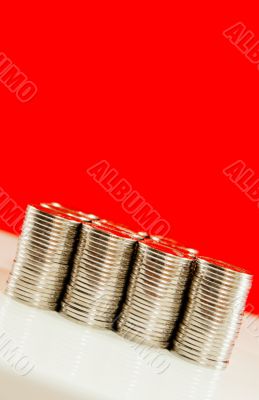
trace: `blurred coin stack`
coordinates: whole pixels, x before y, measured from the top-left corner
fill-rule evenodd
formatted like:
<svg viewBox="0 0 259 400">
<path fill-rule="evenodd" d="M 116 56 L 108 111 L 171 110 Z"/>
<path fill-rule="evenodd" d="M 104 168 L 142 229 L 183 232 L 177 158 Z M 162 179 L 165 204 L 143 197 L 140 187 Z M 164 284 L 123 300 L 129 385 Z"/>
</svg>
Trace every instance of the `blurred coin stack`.
<svg viewBox="0 0 259 400">
<path fill-rule="evenodd" d="M 69 271 L 69 264 L 73 248 L 76 235 L 81 222 L 79 219 L 59 210 L 54 209 L 45 205 L 35 206 L 29 205 L 27 209 L 25 220 L 23 226 L 22 233 L 19 239 L 18 247 L 12 270 L 7 285 L 6 294 L 35 307 L 52 310 L 56 309 L 63 288 Z"/>
<path fill-rule="evenodd" d="M 145 239 L 139 246 L 123 308 L 117 324 L 117 329 L 120 335 L 131 340 L 145 344 L 164 348 L 168 346 L 170 337 L 178 319 L 181 306 L 186 287 L 190 273 L 193 257 L 186 251 L 176 251 L 173 247 L 167 246 L 150 239 Z"/>
<path fill-rule="evenodd" d="M 105 221 L 98 221 L 91 224 L 83 223 L 70 281 L 66 288 L 66 292 L 63 299 L 61 313 L 68 318 L 93 326 L 105 328 L 111 328 L 124 290 L 125 282 L 135 245 L 136 241 L 128 231 Z"/>
<path fill-rule="evenodd" d="M 187 305 L 173 344 L 173 349 L 180 355 L 201 365 L 213 367 L 219 369 L 224 369 L 228 363 L 237 336 L 239 332 L 247 296 L 252 282 L 252 276 L 244 271 L 225 263 L 208 258 L 199 258 L 196 262 L 196 266 L 193 278 L 188 294 L 188 300 Z"/>
</svg>

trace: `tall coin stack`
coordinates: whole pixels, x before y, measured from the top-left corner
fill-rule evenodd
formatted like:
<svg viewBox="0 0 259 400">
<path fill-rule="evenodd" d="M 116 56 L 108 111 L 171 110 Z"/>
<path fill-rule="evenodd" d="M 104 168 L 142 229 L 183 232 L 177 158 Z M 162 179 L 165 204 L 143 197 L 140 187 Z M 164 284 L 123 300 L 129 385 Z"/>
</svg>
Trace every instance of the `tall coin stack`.
<svg viewBox="0 0 259 400">
<path fill-rule="evenodd" d="M 144 241 L 139 243 L 139 247 L 133 268 L 125 302 L 117 325 L 117 329 L 120 335 L 131 340 L 152 346 L 166 348 L 173 330 L 178 319 L 181 306 L 186 287 L 190 273 L 193 257 L 187 252 L 176 250 L 172 247 L 166 246 L 149 239 L 145 239 Z"/>
<path fill-rule="evenodd" d="M 244 271 L 228 264 L 208 258 L 199 258 L 196 263 L 196 266 L 191 286 L 188 295 L 188 302 L 181 322 L 178 329 L 173 345 L 173 349 L 180 355 L 201 365 L 213 367 L 219 369 L 224 369 L 228 363 L 230 358 L 234 343 L 239 332 L 247 296 L 252 282 L 252 276 Z"/>
<path fill-rule="evenodd" d="M 81 221 L 75 217 L 69 216 L 65 213 L 41 206 L 36 206 L 28 205 L 25 220 L 23 226 L 22 233 L 19 239 L 18 247 L 12 271 L 9 277 L 6 290 L 6 294 L 35 307 L 52 310 L 56 309 L 62 291 L 69 271 L 69 264 L 77 231 Z"/>
<path fill-rule="evenodd" d="M 134 249 L 136 241 L 127 231 L 128 230 L 117 227 L 103 221 L 90 224 L 84 223 L 81 232 L 70 281 L 66 288 L 66 292 L 63 299 L 61 313 L 68 318 L 93 326 L 111 329 L 118 309 L 123 292 L 126 278 Z"/>
</svg>

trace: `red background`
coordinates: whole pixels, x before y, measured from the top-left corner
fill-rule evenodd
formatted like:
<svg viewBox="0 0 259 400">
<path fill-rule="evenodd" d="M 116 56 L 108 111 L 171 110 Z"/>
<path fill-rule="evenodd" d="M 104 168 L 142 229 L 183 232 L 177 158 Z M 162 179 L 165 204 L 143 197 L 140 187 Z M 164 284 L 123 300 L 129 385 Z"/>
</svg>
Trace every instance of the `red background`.
<svg viewBox="0 0 259 400">
<path fill-rule="evenodd" d="M 4 86 L 0 84 L 1 112 L 1 131 L 0 184 L 18 204 L 24 207 L 30 202 L 57 201 L 128 225 L 138 230 L 137 225 L 107 193 L 86 174 L 87 168 L 99 160 L 105 159 L 172 225 L 171 236 L 209 255 L 248 268 L 256 274 L 250 301 L 259 313 L 259 274 L 258 229 L 259 209 L 222 173 L 222 169 L 240 158 L 259 175 L 258 146 L 258 109 L 259 71 L 222 35 L 222 31 L 240 20 L 259 37 L 258 11 L 251 2 L 238 5 L 235 0 L 211 5 L 204 2 L 176 4 L 172 7 L 158 1 L 156 5 L 118 2 L 45 2 L 40 5 L 34 2 L 2 3 L 0 21 L 1 51 L 5 52 L 38 87 L 37 97 L 29 103 L 23 105 Z M 0 228 L 9 229 L 3 222 Z"/>
</svg>

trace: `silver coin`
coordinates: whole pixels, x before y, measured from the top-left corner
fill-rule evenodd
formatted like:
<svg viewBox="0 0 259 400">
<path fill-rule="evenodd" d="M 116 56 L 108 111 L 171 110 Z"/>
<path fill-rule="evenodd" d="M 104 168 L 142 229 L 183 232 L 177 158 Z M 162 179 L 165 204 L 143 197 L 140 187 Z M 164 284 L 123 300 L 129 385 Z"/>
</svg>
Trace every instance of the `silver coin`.
<svg viewBox="0 0 259 400">
<path fill-rule="evenodd" d="M 143 261 L 136 260 L 135 264 L 134 265 L 134 270 L 137 271 L 143 271 L 143 272 L 148 274 L 154 276 L 154 278 L 158 277 L 162 279 L 172 279 L 172 277 L 176 278 L 181 279 L 181 278 L 186 280 L 188 278 L 190 271 L 189 269 L 183 269 L 179 267 L 170 268 L 170 270 L 166 270 L 163 266 L 157 267 L 156 267 L 152 264 L 151 263 L 147 264 Z"/>
<path fill-rule="evenodd" d="M 112 287 L 116 286 L 116 285 L 120 286 L 124 284 L 125 280 L 125 274 L 119 274 L 119 272 L 117 277 L 111 274 L 106 274 L 96 273 L 92 272 L 95 270 L 87 270 L 77 266 L 73 271 L 71 275 L 71 281 L 77 282 L 76 281 L 77 277 L 79 282 L 80 281 L 86 284 L 97 284 L 98 286 L 99 282 L 101 286 L 105 285 L 107 283 Z"/>
<path fill-rule="evenodd" d="M 53 264 L 51 267 L 43 267 L 44 264 L 40 264 L 36 263 L 34 264 L 28 261 L 24 262 L 15 261 L 13 265 L 13 271 L 17 272 L 19 271 L 29 274 L 27 275 L 42 276 L 48 276 L 49 278 L 54 280 L 59 278 L 61 279 L 66 277 L 68 273 L 68 266 L 61 266 Z"/>
<path fill-rule="evenodd" d="M 142 309 L 138 307 L 135 307 L 131 304 L 130 306 L 126 304 L 124 310 L 124 315 L 128 317 L 131 316 L 139 317 L 141 322 L 142 320 L 145 324 L 148 321 L 157 320 L 158 318 L 161 325 L 165 323 L 170 323 L 173 319 L 174 321 L 174 317 L 173 313 L 171 314 L 162 314 L 162 313 L 158 311 L 152 310 L 152 312 L 145 310 L 147 309 Z"/>
<path fill-rule="evenodd" d="M 47 220 L 48 219 L 50 220 L 55 219 L 55 221 L 59 221 L 60 223 L 73 225 L 77 225 L 81 222 L 76 220 L 76 218 L 72 218 L 66 214 L 61 212 L 57 212 L 49 209 L 48 210 L 45 208 L 41 206 L 35 206 L 29 205 L 27 208 L 26 212 L 26 216 L 28 217 L 32 215 L 36 215 L 41 217 L 42 218 Z"/>
<path fill-rule="evenodd" d="M 177 337 L 178 341 L 182 334 L 183 335 L 188 335 L 196 341 L 205 341 L 210 342 L 212 339 L 214 344 L 222 343 L 222 341 L 232 341 L 236 336 L 236 331 L 231 332 L 227 332 L 223 329 L 222 328 L 215 331 L 209 330 L 201 329 L 197 326 L 193 325 L 186 327 L 181 324 L 180 324 L 178 328 Z"/>
<path fill-rule="evenodd" d="M 33 258 L 33 257 L 42 259 L 50 262 L 54 260 L 60 260 L 60 262 L 64 260 L 64 264 L 70 258 L 71 254 L 72 253 L 57 252 L 55 253 L 54 251 L 50 253 L 41 249 L 37 249 L 29 246 L 23 247 L 25 246 L 20 246 L 19 249 L 18 254 L 16 257 L 17 259 L 17 256 L 22 257 L 28 257 L 26 256 Z"/>
<path fill-rule="evenodd" d="M 19 241 L 18 246 L 19 247 L 23 245 L 25 246 L 29 243 L 39 247 L 40 246 L 45 249 L 45 248 L 50 249 L 55 248 L 57 249 L 71 251 L 71 250 L 73 243 L 73 238 L 64 238 L 64 240 L 62 240 L 56 241 L 53 237 L 49 236 L 46 238 L 41 237 L 38 235 L 29 235 L 31 236 L 25 235 L 27 236 L 21 236 Z M 45 234 L 46 236 L 46 231 Z"/>
<path fill-rule="evenodd" d="M 74 264 L 73 270 L 75 274 L 80 270 L 83 273 L 88 273 L 93 275 L 107 277 L 111 277 L 111 279 L 115 277 L 123 279 L 125 275 L 127 272 L 127 268 L 119 266 L 119 268 L 114 267 L 112 268 L 108 267 L 108 268 L 100 263 L 80 262 L 75 261 Z"/>
<path fill-rule="evenodd" d="M 99 304 L 103 305 L 104 304 L 109 308 L 110 306 L 113 307 L 118 304 L 118 299 L 113 297 L 108 294 L 101 295 L 101 296 L 97 293 L 93 293 L 93 294 L 77 289 L 79 288 L 67 287 L 67 290 L 65 295 L 64 298 L 65 301 L 68 301 L 69 298 L 76 298 L 81 300 L 88 304 L 95 304 L 99 305 Z"/>
<path fill-rule="evenodd" d="M 216 362 L 223 362 L 229 359 L 230 357 L 230 351 L 223 348 L 222 349 L 221 351 L 210 351 L 210 349 L 205 347 L 205 346 L 200 348 L 196 346 L 194 347 L 191 343 L 185 344 L 183 347 L 182 343 L 176 341 L 176 348 L 186 351 L 194 356 L 203 357 L 201 358 L 206 357 L 206 359 Z"/>
<path fill-rule="evenodd" d="M 105 317 L 109 317 L 114 314 L 115 311 L 116 313 L 117 306 L 111 305 L 102 304 L 99 302 L 95 304 L 92 302 L 86 302 L 78 299 L 74 297 L 68 297 L 68 296 L 62 301 L 69 306 L 77 308 L 80 311 L 86 313 L 90 313 L 95 311 L 95 313 L 103 315 Z"/>
<path fill-rule="evenodd" d="M 56 303 L 56 299 L 55 296 L 53 296 L 37 293 L 39 292 L 29 292 L 23 289 L 24 288 L 21 289 L 18 287 L 13 288 L 9 287 L 6 290 L 6 294 L 11 294 L 14 296 L 18 296 L 28 300 L 29 301 L 36 302 L 48 303 L 52 304 Z"/>
<path fill-rule="evenodd" d="M 118 288 L 108 287 L 108 289 L 105 285 L 101 286 L 87 285 L 77 280 L 71 280 L 70 285 L 71 283 L 71 286 L 81 290 L 85 292 L 86 294 L 96 296 L 96 295 L 101 296 L 105 296 L 103 295 L 109 296 L 109 294 L 113 298 L 120 298 L 122 290 L 122 288 L 116 289 Z"/>
<path fill-rule="evenodd" d="M 205 265 L 206 269 L 211 268 L 223 271 L 226 273 L 236 275 L 242 275 L 250 279 L 253 278 L 251 277 L 253 276 L 243 269 L 224 262 L 210 258 L 206 257 L 199 257 L 197 261 L 198 266 L 199 265 Z"/>
<path fill-rule="evenodd" d="M 72 250 L 72 247 L 66 245 L 66 243 L 62 244 L 61 246 L 51 245 L 46 245 L 39 241 L 37 241 L 32 239 L 30 240 L 21 242 L 19 245 L 19 250 L 22 248 L 29 249 L 27 248 L 34 249 L 37 251 L 43 252 L 50 255 L 55 254 L 66 254 L 70 255 Z"/>
<path fill-rule="evenodd" d="M 67 318 L 74 321 L 75 322 L 80 322 L 80 323 L 85 325 L 86 323 L 88 326 L 92 326 L 98 328 L 102 328 L 111 329 L 112 325 L 112 323 L 110 322 L 106 322 L 100 321 L 95 319 L 94 316 L 83 316 L 79 315 L 71 310 L 69 309 L 64 309 L 66 308 L 62 309 L 61 314 L 62 315 Z"/>
<path fill-rule="evenodd" d="M 165 330 L 158 332 L 156 331 L 155 326 L 154 324 L 147 324 L 144 326 L 139 324 L 139 322 L 135 320 L 130 318 L 131 319 L 123 320 L 125 319 L 120 320 L 119 331 L 119 333 L 122 328 L 125 329 L 129 329 L 134 332 L 139 336 L 143 336 L 145 338 L 151 338 L 155 341 L 164 342 L 168 342 L 171 333 L 171 329 L 170 327 L 167 331 Z"/>
<path fill-rule="evenodd" d="M 118 332 L 120 336 L 121 336 L 125 339 L 135 342 L 139 344 L 146 345 L 153 347 L 162 348 L 166 348 L 168 344 L 168 342 L 157 341 L 153 340 L 150 338 L 137 335 L 134 331 L 128 330 L 130 329 L 124 330 L 122 327 Z"/>
<path fill-rule="evenodd" d="M 204 280 L 205 283 L 209 285 L 213 285 L 216 287 L 222 287 L 228 289 L 235 289 L 239 287 L 250 287 L 251 283 L 251 281 L 246 279 L 238 279 L 235 277 L 221 277 L 217 274 L 212 273 L 207 271 L 205 271 L 201 273 L 197 270 L 195 278 L 195 281 L 199 282 Z"/>
<path fill-rule="evenodd" d="M 112 304 L 112 303 L 108 305 L 107 304 L 103 304 L 100 302 L 94 305 L 92 301 L 87 302 L 80 300 L 74 297 L 70 297 L 66 296 L 67 297 L 63 299 L 63 303 L 69 306 L 76 308 L 80 311 L 85 314 L 90 314 L 94 312 L 97 315 L 102 315 L 104 319 L 105 318 L 111 320 L 112 319 L 117 309 L 117 305 Z"/>
<path fill-rule="evenodd" d="M 76 276 L 82 278 L 87 281 L 92 282 L 107 284 L 113 287 L 115 286 L 113 285 L 123 286 L 125 281 L 123 277 L 117 276 L 113 276 L 110 274 L 107 275 L 97 274 L 93 272 L 86 270 L 82 270 L 82 268 L 77 270 L 76 272 Z"/>
<path fill-rule="evenodd" d="M 84 238 L 83 239 L 84 243 L 88 244 L 86 245 L 90 245 L 90 244 L 103 249 L 109 249 L 114 250 L 118 249 L 118 250 L 122 248 L 130 250 L 134 245 L 136 241 L 129 242 L 129 243 L 122 240 L 113 241 L 109 240 L 109 236 L 105 239 L 100 238 L 102 237 L 96 237 L 91 235 Z"/>
<path fill-rule="evenodd" d="M 188 268 L 183 267 L 182 269 L 180 265 L 176 266 L 166 269 L 164 265 L 161 265 L 155 264 L 151 262 L 146 263 L 144 260 L 136 260 L 135 265 L 137 266 L 134 268 L 137 268 L 150 273 L 154 274 L 155 277 L 161 277 L 165 279 L 170 278 L 173 276 L 181 276 L 185 277 L 189 275 L 189 268 Z"/>
<path fill-rule="evenodd" d="M 49 273 L 51 276 L 51 272 L 53 272 L 53 274 L 57 273 L 64 274 L 69 270 L 69 266 L 68 264 L 58 263 L 55 261 L 51 261 L 45 260 L 41 261 L 32 257 L 28 256 L 27 259 L 24 255 L 24 257 L 19 257 L 14 260 L 14 266 L 21 267 L 21 268 L 26 267 L 30 268 L 36 271 Z"/>
<path fill-rule="evenodd" d="M 231 314 L 227 320 L 225 317 L 220 317 L 216 316 L 208 315 L 199 311 L 200 310 L 194 310 L 192 309 L 190 310 L 189 306 L 185 311 L 183 321 L 184 324 L 188 325 L 195 322 L 196 321 L 200 324 L 204 324 L 204 325 L 208 324 L 211 328 L 211 330 L 215 324 L 215 326 L 219 325 L 222 327 L 226 327 L 227 325 L 230 330 L 230 327 L 231 319 L 235 321 L 236 324 L 238 322 L 237 321 L 242 319 L 242 315 L 237 315 L 235 314 L 231 316 Z"/>
<path fill-rule="evenodd" d="M 158 291 L 150 290 L 150 288 L 138 285 L 135 285 L 134 289 L 134 292 L 138 292 L 140 296 L 141 295 L 150 299 L 153 299 L 155 302 L 155 299 L 162 301 L 162 300 L 166 295 L 166 300 L 168 301 L 172 300 L 173 301 L 177 301 L 178 299 L 182 299 L 182 295 L 180 294 L 170 293 L 170 292 L 165 295 L 165 292 L 163 291 Z"/>
<path fill-rule="evenodd" d="M 161 261 L 152 257 L 153 258 L 147 257 L 140 257 L 141 264 L 143 264 L 147 266 L 155 268 L 158 272 L 161 272 L 165 274 L 168 273 L 170 274 L 177 271 L 183 273 L 181 274 L 186 274 L 190 271 L 190 267 L 191 263 L 183 262 L 178 262 L 180 261 L 170 263 L 167 261 Z"/>
<path fill-rule="evenodd" d="M 45 310 L 49 310 L 53 311 L 56 310 L 57 306 L 55 301 L 55 303 L 46 303 L 38 301 L 32 301 L 25 298 L 16 294 L 15 295 L 11 294 L 8 293 L 7 295 L 13 298 L 17 301 L 30 306 Z"/>
<path fill-rule="evenodd" d="M 129 263 L 129 258 L 127 257 L 118 258 L 114 257 L 114 259 L 110 259 L 107 257 L 103 257 L 100 255 L 96 255 L 92 253 L 87 252 L 83 252 L 85 253 L 80 257 L 80 261 L 86 261 L 94 263 L 97 262 L 105 264 L 106 266 L 110 266 L 111 267 L 115 265 L 116 265 L 116 263 L 120 265 L 125 261 L 128 263 Z M 76 260 L 78 260 L 78 258 L 76 255 Z"/>
<path fill-rule="evenodd" d="M 15 279 L 23 278 L 26 281 L 31 282 L 36 284 L 38 282 L 42 282 L 51 287 L 58 285 L 62 287 L 64 283 L 64 278 L 54 277 L 50 277 L 46 275 L 38 275 L 27 271 L 15 269 L 11 272 L 11 276 Z"/>
<path fill-rule="evenodd" d="M 173 315 L 174 312 L 179 312 L 179 305 L 177 304 L 176 303 L 175 308 L 166 305 L 166 302 L 164 305 L 159 302 L 157 303 L 151 303 L 136 296 L 134 296 L 134 298 L 125 300 L 124 304 L 128 306 L 132 309 L 136 308 L 147 312 L 156 313 L 160 313 L 161 316 L 166 315 Z"/>
<path fill-rule="evenodd" d="M 57 299 L 52 297 L 45 297 L 37 295 L 38 294 L 33 295 L 25 291 L 18 288 L 13 289 L 8 288 L 8 290 L 6 290 L 5 294 L 17 298 L 15 297 L 21 298 L 25 300 L 27 300 L 27 302 L 36 303 L 36 302 L 40 303 L 44 303 L 44 305 L 50 304 L 51 305 L 55 304 L 56 306 L 57 304 Z"/>
<path fill-rule="evenodd" d="M 136 332 L 139 336 L 144 335 L 144 337 L 148 337 L 151 338 L 156 341 L 165 342 L 169 342 L 170 337 L 172 328 L 171 324 L 167 326 L 167 330 L 165 327 L 161 326 L 161 328 L 158 327 L 156 321 L 154 321 L 153 325 L 151 322 L 147 323 L 141 322 L 133 318 L 130 317 L 125 320 L 120 321 L 120 323 L 124 322 L 123 326 L 124 330 L 126 328 L 130 328 Z"/>
<path fill-rule="evenodd" d="M 146 253 L 149 257 L 160 258 L 170 261 L 175 262 L 179 261 L 180 262 L 188 261 L 193 260 L 193 258 L 189 253 L 189 252 L 184 250 L 180 250 L 174 247 L 164 245 L 156 242 L 152 243 L 152 240 L 146 239 L 145 242 L 141 242 L 140 244 L 140 248 L 147 252 Z"/>
<path fill-rule="evenodd" d="M 196 354 L 192 354 L 192 353 L 183 349 L 175 344 L 174 349 L 178 354 L 189 360 L 195 362 L 193 363 L 208 367 L 212 367 L 216 369 L 222 370 L 225 369 L 228 364 L 229 360 L 223 361 L 218 361 L 209 359 L 203 356 L 203 357 Z"/>
<path fill-rule="evenodd" d="M 92 313 L 86 313 L 77 308 L 72 305 L 68 305 L 62 302 L 62 311 L 81 319 L 82 320 L 86 320 L 90 318 L 95 319 L 97 323 L 98 320 L 101 323 L 106 323 L 111 322 L 109 323 L 113 322 L 106 319 L 108 318 L 102 318 L 102 316 L 96 315 L 97 314 L 93 311 Z"/>
<path fill-rule="evenodd" d="M 31 235 L 37 235 L 42 236 L 45 231 L 46 236 L 49 236 L 58 241 L 60 240 L 60 241 L 65 239 L 74 237 L 77 231 L 78 230 L 73 227 L 69 227 L 59 226 L 52 224 L 42 222 L 44 221 L 36 220 L 27 220 L 27 218 L 22 230 L 22 237 L 28 237 Z"/>
<path fill-rule="evenodd" d="M 153 301 L 147 298 L 143 297 L 141 297 L 138 293 L 134 293 L 134 297 L 127 297 L 124 304 L 126 304 L 130 306 L 135 304 L 139 306 L 139 307 L 146 308 L 152 312 L 152 310 L 160 310 L 162 314 L 162 312 L 166 313 L 170 313 L 179 312 L 181 301 L 176 302 L 172 301 L 173 302 L 167 302 L 166 299 L 163 301 Z"/>
<path fill-rule="evenodd" d="M 207 283 L 203 281 L 197 282 L 193 281 L 191 287 L 190 292 L 190 296 L 194 297 L 197 292 L 199 291 L 200 293 L 209 294 L 216 299 L 218 297 L 222 298 L 222 300 L 234 301 L 236 297 L 237 298 L 240 297 L 240 298 L 245 296 L 249 290 L 247 287 L 232 288 L 216 287 L 212 285 L 208 285 Z"/>
<path fill-rule="evenodd" d="M 139 284 L 147 286 L 151 288 L 155 288 L 159 290 L 160 289 L 164 291 L 168 290 L 172 291 L 174 290 L 178 290 L 180 291 L 185 289 L 187 279 L 178 279 L 173 277 L 169 280 L 166 281 L 162 279 L 156 279 L 156 277 L 146 273 L 140 269 L 137 274 L 136 274 L 135 270 L 132 274 L 132 276 L 136 276 L 136 281 Z"/>
<path fill-rule="evenodd" d="M 47 288 L 43 286 L 28 284 L 20 279 L 19 280 L 13 280 L 9 279 L 8 282 L 8 289 L 13 290 L 17 289 L 33 296 L 35 295 L 44 296 L 47 298 L 49 297 L 56 298 L 58 297 L 59 293 L 55 288 L 51 289 L 52 288 Z"/>
</svg>

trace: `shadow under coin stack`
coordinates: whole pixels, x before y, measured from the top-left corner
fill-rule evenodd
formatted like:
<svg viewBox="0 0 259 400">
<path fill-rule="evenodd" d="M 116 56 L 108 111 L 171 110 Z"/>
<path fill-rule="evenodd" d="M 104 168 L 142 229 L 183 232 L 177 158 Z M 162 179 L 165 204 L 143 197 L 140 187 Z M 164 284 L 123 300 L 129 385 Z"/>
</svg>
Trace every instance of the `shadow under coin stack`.
<svg viewBox="0 0 259 400">
<path fill-rule="evenodd" d="M 133 268 L 125 302 L 117 325 L 117 330 L 122 337 L 141 343 L 158 347 L 166 348 L 178 318 L 188 279 L 190 274 L 193 258 L 188 252 L 180 251 L 171 247 L 163 245 L 150 239 L 147 239 L 139 243 L 139 247 Z"/>
<path fill-rule="evenodd" d="M 124 229 L 113 226 L 110 224 L 94 222 L 91 224 L 83 223 L 78 247 L 75 258 L 70 281 L 67 287 L 62 303 L 61 313 L 68 318 L 93 326 L 111 329 L 114 321 L 123 292 L 126 278 L 134 249 L 137 240 Z"/>
<path fill-rule="evenodd" d="M 199 258 L 196 263 L 196 266 L 191 286 L 188 295 L 188 302 L 181 322 L 178 329 L 173 345 L 173 349 L 180 355 L 201 365 L 213 367 L 219 369 L 224 369 L 228 364 L 235 341 L 240 329 L 242 318 L 247 297 L 252 281 L 252 276 L 244 271 L 225 263 L 208 258 Z"/>
<path fill-rule="evenodd" d="M 19 239 L 18 247 L 12 271 L 7 282 L 6 294 L 35 307 L 52 310 L 56 310 L 69 270 L 69 263 L 71 256 L 76 235 L 81 221 L 62 212 L 40 206 L 33 206 L 29 205 L 27 209 L 25 220 L 23 226 L 22 233 Z"/>
</svg>

